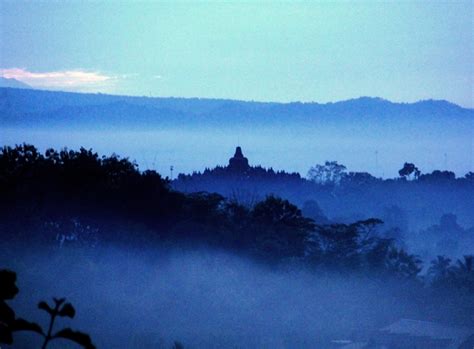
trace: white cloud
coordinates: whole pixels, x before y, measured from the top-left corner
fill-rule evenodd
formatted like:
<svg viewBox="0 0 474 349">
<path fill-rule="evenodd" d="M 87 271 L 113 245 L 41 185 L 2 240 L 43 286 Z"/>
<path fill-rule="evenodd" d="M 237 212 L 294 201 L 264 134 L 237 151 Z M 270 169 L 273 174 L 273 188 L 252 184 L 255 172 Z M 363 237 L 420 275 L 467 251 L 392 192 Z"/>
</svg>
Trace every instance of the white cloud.
<svg viewBox="0 0 474 349">
<path fill-rule="evenodd" d="M 137 73 L 130 73 L 126 74 L 121 74 L 120 77 L 124 79 L 135 78 L 139 76 L 139 74 Z"/>
<path fill-rule="evenodd" d="M 118 79 L 117 77 L 104 74 L 99 72 L 80 70 L 51 71 L 49 72 L 31 72 L 23 68 L 12 68 L 8 69 L 0 69 L 0 76 L 7 78 L 13 78 L 36 88 L 57 89 L 79 91 L 102 91 L 104 92 L 112 90 Z"/>
</svg>

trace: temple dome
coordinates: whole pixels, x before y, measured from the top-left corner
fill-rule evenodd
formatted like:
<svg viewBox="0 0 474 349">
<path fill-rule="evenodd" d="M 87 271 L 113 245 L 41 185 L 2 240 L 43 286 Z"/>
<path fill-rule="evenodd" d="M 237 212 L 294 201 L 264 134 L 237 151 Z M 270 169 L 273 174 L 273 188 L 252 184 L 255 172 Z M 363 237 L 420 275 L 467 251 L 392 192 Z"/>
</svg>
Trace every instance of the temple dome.
<svg viewBox="0 0 474 349">
<path fill-rule="evenodd" d="M 229 159 L 229 163 L 228 168 L 232 171 L 238 172 L 242 172 L 250 168 L 247 158 L 243 156 L 242 150 L 240 146 L 237 146 L 236 149 L 235 153 L 233 157 Z"/>
</svg>

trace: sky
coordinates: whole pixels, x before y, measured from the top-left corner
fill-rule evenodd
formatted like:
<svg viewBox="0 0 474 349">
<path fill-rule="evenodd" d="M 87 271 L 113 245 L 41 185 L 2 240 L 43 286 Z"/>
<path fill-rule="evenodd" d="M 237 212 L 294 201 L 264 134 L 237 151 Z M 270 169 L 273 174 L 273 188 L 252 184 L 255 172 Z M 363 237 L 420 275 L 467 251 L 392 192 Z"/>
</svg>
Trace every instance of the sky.
<svg viewBox="0 0 474 349">
<path fill-rule="evenodd" d="M 445 99 L 465 107 L 474 108 L 474 1 L 400 1 L 378 2 L 373 1 L 281 2 L 114 2 L 56 1 L 28 2 L 0 0 L 0 76 L 17 79 L 34 87 L 46 89 L 135 95 L 224 98 L 266 101 L 306 101 L 327 102 L 367 96 L 377 96 L 394 101 L 411 102 L 424 99 Z"/>
</svg>

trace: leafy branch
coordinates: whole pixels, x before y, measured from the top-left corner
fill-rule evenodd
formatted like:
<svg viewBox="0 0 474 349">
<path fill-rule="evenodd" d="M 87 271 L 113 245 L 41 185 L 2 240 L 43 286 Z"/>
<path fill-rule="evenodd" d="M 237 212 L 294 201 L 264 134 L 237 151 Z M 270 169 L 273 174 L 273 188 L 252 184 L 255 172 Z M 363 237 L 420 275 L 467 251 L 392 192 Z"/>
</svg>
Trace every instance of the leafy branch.
<svg viewBox="0 0 474 349">
<path fill-rule="evenodd" d="M 49 325 L 47 331 L 43 330 L 37 323 L 31 322 L 21 318 L 15 318 L 15 314 L 11 308 L 6 304 L 5 300 L 14 298 L 19 291 L 15 284 L 16 280 L 16 273 L 6 270 L 0 270 L 0 328 L 0 343 L 13 344 L 12 332 L 27 331 L 34 332 L 42 336 L 44 339 L 41 349 L 46 349 L 48 345 L 52 340 L 59 339 L 65 339 L 76 343 L 86 349 L 96 349 L 88 334 L 79 331 L 75 331 L 70 328 L 64 328 L 54 333 L 54 328 L 55 322 L 58 317 L 65 317 L 74 318 L 76 312 L 71 303 L 66 302 L 66 298 L 53 298 L 54 303 L 53 307 L 44 301 L 39 302 L 38 308 L 48 313 L 50 317 Z"/>
</svg>

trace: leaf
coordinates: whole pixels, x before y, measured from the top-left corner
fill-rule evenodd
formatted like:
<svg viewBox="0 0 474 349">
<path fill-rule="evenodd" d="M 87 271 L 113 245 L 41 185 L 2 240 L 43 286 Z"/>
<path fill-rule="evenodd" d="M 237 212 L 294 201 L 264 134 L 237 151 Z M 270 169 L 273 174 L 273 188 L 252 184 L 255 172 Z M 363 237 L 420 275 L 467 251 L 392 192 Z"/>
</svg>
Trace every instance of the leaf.
<svg viewBox="0 0 474 349">
<path fill-rule="evenodd" d="M 74 318 L 75 314 L 75 310 L 71 303 L 66 303 L 61 309 L 58 314 L 59 316 L 66 317 Z"/>
<path fill-rule="evenodd" d="M 66 298 L 54 298 L 53 296 L 54 303 L 55 301 L 56 306 L 59 306 L 64 303 L 65 299 Z"/>
<path fill-rule="evenodd" d="M 73 341 L 87 349 L 95 349 L 96 347 L 92 344 L 90 336 L 86 334 L 79 331 L 73 331 L 73 330 L 69 328 L 64 328 L 66 329 L 61 330 L 54 335 L 53 338 L 64 338 Z"/>
<path fill-rule="evenodd" d="M 44 336 L 44 334 L 40 326 L 34 322 L 30 322 L 21 318 L 17 318 L 12 325 L 12 331 L 30 331 L 35 332 Z"/>
<path fill-rule="evenodd" d="M 13 339 L 11 329 L 4 324 L 0 323 L 0 343 L 11 344 L 13 343 Z"/>
<path fill-rule="evenodd" d="M 174 341 L 173 346 L 172 345 L 171 349 L 184 349 L 184 345 L 180 342 L 178 341 Z"/>
<path fill-rule="evenodd" d="M 38 308 L 47 312 L 51 315 L 53 315 L 54 311 L 46 302 L 42 301 L 38 303 Z"/>
</svg>

